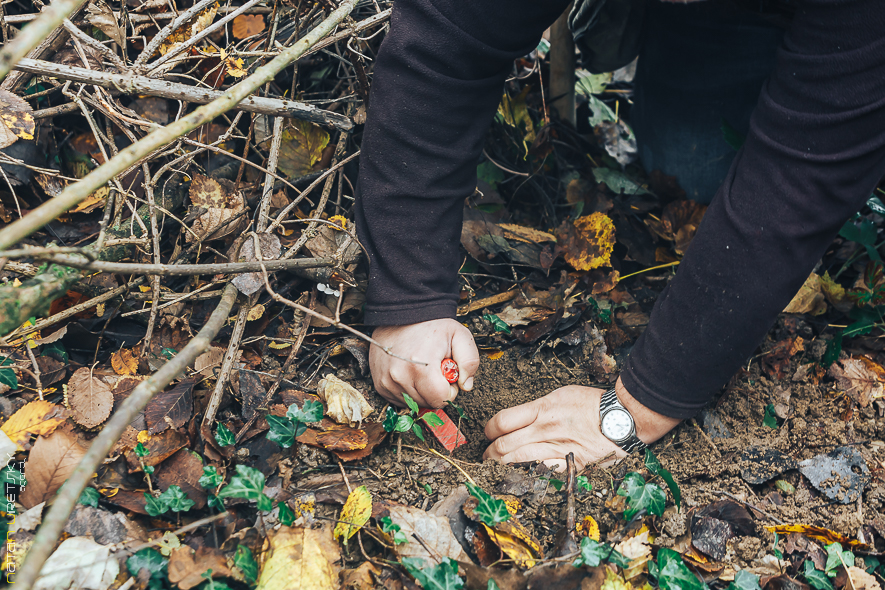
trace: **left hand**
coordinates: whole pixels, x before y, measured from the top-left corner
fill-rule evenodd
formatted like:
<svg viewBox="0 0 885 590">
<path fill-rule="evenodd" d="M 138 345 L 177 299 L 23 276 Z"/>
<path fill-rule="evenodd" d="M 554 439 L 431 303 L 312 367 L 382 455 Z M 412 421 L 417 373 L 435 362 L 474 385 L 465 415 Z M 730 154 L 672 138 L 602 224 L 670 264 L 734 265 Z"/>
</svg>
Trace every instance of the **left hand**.
<svg viewBox="0 0 885 590">
<path fill-rule="evenodd" d="M 580 386 L 565 386 L 535 401 L 501 411 L 490 420 L 485 429 L 486 437 L 493 441 L 484 454 L 484 458 L 492 458 L 505 463 L 541 461 L 551 466 L 564 467 L 566 455 L 573 451 L 578 468 L 611 455 L 611 460 L 626 456 L 626 453 L 601 433 L 599 423 L 600 398 L 604 391 L 600 389 Z M 638 437 L 646 443 L 652 443 L 681 422 L 651 411 L 634 400 L 618 381 L 618 396 L 622 404 L 629 409 L 635 420 Z"/>
</svg>

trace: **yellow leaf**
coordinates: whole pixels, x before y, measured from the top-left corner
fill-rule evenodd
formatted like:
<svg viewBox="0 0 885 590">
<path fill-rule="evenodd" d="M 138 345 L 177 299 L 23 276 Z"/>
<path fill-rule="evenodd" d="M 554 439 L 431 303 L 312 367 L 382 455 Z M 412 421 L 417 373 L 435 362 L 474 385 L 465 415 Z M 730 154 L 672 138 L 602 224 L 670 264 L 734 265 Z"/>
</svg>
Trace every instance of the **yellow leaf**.
<svg viewBox="0 0 885 590">
<path fill-rule="evenodd" d="M 334 530 L 334 539 L 343 539 L 346 543 L 370 518 L 372 510 L 372 497 L 366 486 L 360 486 L 352 491 L 346 501 L 341 514 L 339 521 Z"/>
<path fill-rule="evenodd" d="M 564 250 L 564 259 L 577 270 L 584 271 L 610 265 L 610 258 L 615 242 L 615 227 L 611 219 L 603 213 L 596 212 L 588 216 L 583 216 L 572 222 L 566 220 L 557 231 L 558 242 Z"/>
<path fill-rule="evenodd" d="M 810 538 L 823 542 L 827 544 L 838 542 L 844 546 L 864 551 L 873 551 L 871 546 L 828 529 L 811 525 L 799 524 L 790 524 L 788 525 L 782 525 L 765 527 L 768 531 L 776 533 L 780 535 L 787 535 L 791 533 L 798 533 Z"/>
<path fill-rule="evenodd" d="M 151 287 L 143 285 L 141 285 L 140 287 L 139 285 L 139 290 L 143 293 L 149 292 L 153 289 Z"/>
<path fill-rule="evenodd" d="M 632 585 L 608 568 L 606 568 L 606 578 L 602 585 L 601 590 L 632 590 Z"/>
<path fill-rule="evenodd" d="M 827 271 L 820 279 L 821 290 L 829 303 L 833 305 L 838 311 L 845 313 L 849 312 L 853 305 L 851 301 L 847 299 L 847 294 L 845 288 L 833 280 Z"/>
<path fill-rule="evenodd" d="M 135 375 L 138 370 L 138 359 L 130 349 L 122 349 L 112 354 L 111 359 L 111 364 L 114 371 L 119 375 L 125 376 L 130 375 Z"/>
<path fill-rule="evenodd" d="M 588 515 L 581 522 L 576 525 L 576 531 L 582 536 L 587 537 L 595 541 L 600 541 L 600 533 L 598 524 L 593 517 Z"/>
<path fill-rule="evenodd" d="M 160 551 L 163 555 L 168 557 L 173 550 L 181 547 L 180 541 L 176 535 L 170 531 L 166 531 L 160 540 L 155 543 L 158 545 Z"/>
<path fill-rule="evenodd" d="M 13 281 L 13 287 L 20 287 L 22 284 L 22 282 L 16 277 Z"/>
<path fill-rule="evenodd" d="M 0 128 L 0 147 L 7 147 L 19 139 L 33 140 L 36 126 L 31 107 L 28 103 L 16 95 L 6 90 L 0 90 L 0 120 L 2 124 Z"/>
<path fill-rule="evenodd" d="M 813 315 L 820 315 L 826 312 L 827 308 L 825 297 L 821 290 L 821 277 L 815 273 L 811 273 L 797 293 L 786 308 L 784 309 L 784 313 L 796 313 L 798 314 L 809 313 Z"/>
<path fill-rule="evenodd" d="M 66 418 L 63 407 L 44 400 L 36 400 L 25 405 L 16 412 L 3 424 L 2 429 L 17 446 L 18 451 L 24 450 L 24 444 L 28 442 L 31 435 L 50 435 Z"/>
<path fill-rule="evenodd" d="M 334 224 L 332 228 L 339 231 L 346 229 L 347 225 L 347 220 L 344 216 L 340 215 L 336 215 L 329 218 L 329 221 Z"/>
<path fill-rule="evenodd" d="M 630 580 L 647 571 L 647 564 L 651 557 L 651 548 L 649 544 L 649 531 L 644 526 L 642 531 L 616 545 L 615 549 L 624 555 L 631 563 L 624 569 L 623 575 L 626 580 Z"/>
<path fill-rule="evenodd" d="M 96 317 L 100 317 L 99 318 L 103 316 L 105 312 L 105 305 L 104 303 L 100 303 L 96 305 Z"/>
<path fill-rule="evenodd" d="M 137 437 L 137 442 L 143 444 L 147 442 L 152 438 L 147 430 L 143 430 L 138 432 Z"/>
<path fill-rule="evenodd" d="M 269 346 L 270 348 L 276 350 L 284 349 L 289 347 L 293 344 L 289 343 L 278 343 L 274 341 L 270 341 Z"/>
<path fill-rule="evenodd" d="M 533 243 L 538 244 L 546 242 L 555 242 L 556 238 L 553 234 L 527 227 L 518 225 L 501 223 L 497 225 L 503 230 L 503 237 L 527 243 Z"/>
<path fill-rule="evenodd" d="M 238 78 L 246 76 L 248 72 L 244 67 L 244 60 L 241 58 L 227 58 L 225 61 L 227 72 L 231 77 Z"/>
<path fill-rule="evenodd" d="M 255 304 L 249 311 L 247 317 L 247 321 L 254 321 L 259 319 L 263 316 L 265 312 L 265 308 L 263 304 Z"/>
<path fill-rule="evenodd" d="M 215 4 L 197 16 L 188 23 L 180 27 L 175 31 L 163 42 L 159 48 L 159 53 L 163 55 L 175 49 L 177 45 L 186 41 L 202 31 L 212 23 L 219 7 L 218 3 Z"/>
<path fill-rule="evenodd" d="M 338 567 L 334 565 L 340 558 L 339 548 L 330 536 L 328 528 L 318 530 L 307 528 L 282 526 L 278 531 L 268 531 L 269 552 L 261 571 L 257 585 L 257 590 L 339 590 Z"/>
<path fill-rule="evenodd" d="M 529 115 L 526 103 L 526 97 L 531 87 L 527 85 L 516 98 L 511 98 L 505 93 L 498 108 L 498 113 L 502 118 L 506 124 L 523 133 L 523 143 L 527 153 L 536 137 L 533 123 Z"/>
<path fill-rule="evenodd" d="M 488 359 L 491 360 L 497 360 L 503 357 L 504 355 L 504 351 L 502 350 L 497 350 L 495 351 L 486 353 Z"/>
<path fill-rule="evenodd" d="M 521 567 L 531 568 L 542 555 L 539 543 L 518 520 L 512 518 L 505 522 L 497 524 L 494 528 L 489 527 L 483 523 L 482 525 L 492 540 L 508 558 L 513 559 L 516 564 Z"/>
<path fill-rule="evenodd" d="M 87 213 L 91 212 L 95 209 L 104 204 L 110 192 L 109 187 L 105 186 L 99 188 L 78 205 L 72 212 L 75 213 Z"/>
<path fill-rule="evenodd" d="M 323 151 L 329 142 L 330 136 L 323 128 L 306 121 L 295 121 L 282 133 L 278 168 L 284 172 L 288 177 L 296 178 L 310 173 L 317 162 L 321 159 Z"/>
</svg>

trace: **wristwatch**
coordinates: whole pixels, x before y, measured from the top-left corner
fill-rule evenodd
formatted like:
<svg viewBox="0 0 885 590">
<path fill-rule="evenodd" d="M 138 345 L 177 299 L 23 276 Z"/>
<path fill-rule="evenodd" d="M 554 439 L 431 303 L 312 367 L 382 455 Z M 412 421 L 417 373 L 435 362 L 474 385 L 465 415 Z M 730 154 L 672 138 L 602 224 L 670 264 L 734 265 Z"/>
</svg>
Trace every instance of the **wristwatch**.
<svg viewBox="0 0 885 590">
<path fill-rule="evenodd" d="M 628 453 L 644 450 L 648 446 L 636 436 L 635 422 L 630 412 L 618 400 L 614 386 L 602 395 L 600 405 L 600 428 L 603 435 Z"/>
</svg>

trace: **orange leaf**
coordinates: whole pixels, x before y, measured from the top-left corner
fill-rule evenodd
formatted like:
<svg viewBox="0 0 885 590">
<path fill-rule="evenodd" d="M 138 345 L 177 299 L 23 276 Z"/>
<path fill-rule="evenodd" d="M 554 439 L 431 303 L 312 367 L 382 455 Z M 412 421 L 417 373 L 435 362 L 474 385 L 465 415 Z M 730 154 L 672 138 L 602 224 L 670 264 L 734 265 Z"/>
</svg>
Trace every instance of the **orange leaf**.
<svg viewBox="0 0 885 590">
<path fill-rule="evenodd" d="M 232 34 L 236 39 L 241 40 L 263 32 L 265 28 L 265 21 L 263 16 L 259 15 L 246 15 L 245 14 L 236 17 L 233 21 L 232 30 Z"/>
<path fill-rule="evenodd" d="M 122 349 L 112 354 L 111 359 L 111 363 L 112 367 L 117 374 L 125 376 L 137 374 L 138 368 L 138 358 L 128 349 Z"/>
<path fill-rule="evenodd" d="M 615 227 L 611 219 L 603 213 L 597 212 L 587 216 L 581 217 L 573 222 L 565 221 L 557 231 L 557 237 L 561 246 L 564 250 L 564 259 L 577 270 L 585 271 L 609 265 L 611 255 L 615 242 Z"/>
<path fill-rule="evenodd" d="M 28 442 L 31 435 L 49 435 L 66 419 L 66 413 L 63 407 L 44 400 L 37 400 L 27 404 L 14 413 L 3 425 L 2 429 L 17 446 L 18 451 L 25 450 L 25 446 Z"/>
<path fill-rule="evenodd" d="M 871 546 L 828 529 L 811 525 L 797 524 L 764 527 L 770 531 L 782 535 L 793 533 L 798 533 L 827 544 L 837 542 L 844 546 L 848 546 L 859 550 L 870 551 L 874 550 Z"/>
</svg>

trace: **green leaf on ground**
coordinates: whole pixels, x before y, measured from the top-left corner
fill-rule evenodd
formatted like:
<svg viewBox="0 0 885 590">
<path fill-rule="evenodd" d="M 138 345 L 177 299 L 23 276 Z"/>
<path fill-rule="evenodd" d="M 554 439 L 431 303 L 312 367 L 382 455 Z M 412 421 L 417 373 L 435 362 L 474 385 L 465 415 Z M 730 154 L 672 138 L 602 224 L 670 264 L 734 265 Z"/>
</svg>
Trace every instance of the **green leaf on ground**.
<svg viewBox="0 0 885 590">
<path fill-rule="evenodd" d="M 238 545 L 234 557 L 234 565 L 240 570 L 244 577 L 250 584 L 254 584 L 258 580 L 259 567 L 250 548 L 243 545 Z"/>
<path fill-rule="evenodd" d="M 503 332 L 507 334 L 511 334 L 511 330 L 510 326 L 496 315 L 494 314 L 484 314 L 483 319 L 491 323 L 493 327 L 496 332 Z"/>
<path fill-rule="evenodd" d="M 581 539 L 580 548 L 580 554 L 572 564 L 576 567 L 585 566 L 592 567 L 597 567 L 603 562 L 608 562 L 623 568 L 629 566 L 630 560 L 607 544 L 596 541 L 587 537 Z"/>
<path fill-rule="evenodd" d="M 666 498 L 663 490 L 658 485 L 646 482 L 642 476 L 635 472 L 630 472 L 625 477 L 617 492 L 618 495 L 626 497 L 629 508 L 624 513 L 625 519 L 630 520 L 640 511 L 645 510 L 650 514 L 662 516 L 666 503 Z"/>
<path fill-rule="evenodd" d="M 464 585 L 463 579 L 458 576 L 458 563 L 450 558 L 445 558 L 437 565 L 427 565 L 423 558 L 402 558 L 401 563 L 405 568 L 425 590 L 460 590 Z"/>
<path fill-rule="evenodd" d="M 3 368 L 13 364 L 13 361 L 7 355 L 0 360 L 0 384 L 5 385 L 14 390 L 18 388 L 18 384 L 17 377 L 14 370 L 11 368 Z"/>
<path fill-rule="evenodd" d="M 658 459 L 648 447 L 645 451 L 645 467 L 654 475 L 660 476 L 667 484 L 676 504 L 677 508 L 681 510 L 681 491 L 675 479 L 669 471 L 663 468 Z"/>
<path fill-rule="evenodd" d="M 135 446 L 134 451 L 137 457 L 142 458 L 147 457 L 151 452 L 140 442 Z"/>
<path fill-rule="evenodd" d="M 394 427 L 394 432 L 406 432 L 412 429 L 414 421 L 412 417 L 407 415 L 399 415 L 396 423 Z"/>
<path fill-rule="evenodd" d="M 394 431 L 399 417 L 396 411 L 392 406 L 387 406 L 385 413 L 385 417 L 382 426 L 385 431 L 389 433 Z"/>
<path fill-rule="evenodd" d="M 417 422 L 413 422 L 412 427 L 412 431 L 418 439 L 419 438 L 422 442 L 426 442 L 421 426 Z"/>
<path fill-rule="evenodd" d="M 490 527 L 510 519 L 512 515 L 510 514 L 504 501 L 495 498 L 474 484 L 467 482 L 466 485 L 471 495 L 479 500 L 477 506 L 473 512 L 480 518 L 482 522 Z"/>
<path fill-rule="evenodd" d="M 269 414 L 265 416 L 269 426 L 269 428 L 266 438 L 284 448 L 289 448 L 295 443 L 296 433 L 296 425 L 287 417 L 281 417 Z"/>
<path fill-rule="evenodd" d="M 674 550 L 667 548 L 663 548 L 659 550 L 657 558 L 658 572 L 658 581 L 659 585 L 662 590 L 704 590 L 704 585 L 697 577 L 684 563 L 680 555 Z"/>
<path fill-rule="evenodd" d="M 845 566 L 846 568 L 854 565 L 855 557 L 851 551 L 843 551 L 841 544 L 837 542 L 826 545 L 825 548 L 827 555 L 827 559 L 825 567 L 826 573 L 833 578 L 836 574 L 835 570 L 841 565 Z"/>
<path fill-rule="evenodd" d="M 429 427 L 433 428 L 445 425 L 445 423 L 438 415 L 432 412 L 427 412 L 420 417 Z"/>
<path fill-rule="evenodd" d="M 588 476 L 580 475 L 576 477 L 576 487 L 580 490 L 588 492 L 592 491 L 592 484 L 587 477 Z"/>
<path fill-rule="evenodd" d="M 279 513 L 278 518 L 281 524 L 285 526 L 291 526 L 296 519 L 294 512 L 289 507 L 286 503 L 282 502 L 277 502 Z"/>
<path fill-rule="evenodd" d="M 406 404 L 412 413 L 417 414 L 419 410 L 419 407 L 412 397 L 407 394 L 408 393 L 403 392 L 402 395 Z"/>
<path fill-rule="evenodd" d="M 234 434 L 222 423 L 219 423 L 215 433 L 216 442 L 222 447 L 232 446 L 236 443 Z"/>
<path fill-rule="evenodd" d="M 156 549 L 150 548 L 145 548 L 138 551 L 128 558 L 126 564 L 129 571 L 132 576 L 137 577 L 142 570 L 148 570 L 151 580 L 165 580 L 167 573 L 168 559 L 162 556 Z"/>
<path fill-rule="evenodd" d="M 145 507 L 146 512 L 152 517 L 156 517 L 166 513 L 169 509 L 169 505 L 163 500 L 158 497 L 156 498 L 148 493 L 143 493 L 146 502 Z"/>
<path fill-rule="evenodd" d="M 635 195 L 648 193 L 649 191 L 630 178 L 620 171 L 601 167 L 592 169 L 596 182 L 603 183 L 614 193 L 619 194 Z"/>
<path fill-rule="evenodd" d="M 223 478 L 218 474 L 217 467 L 213 466 L 203 466 L 203 475 L 199 478 L 198 482 L 201 487 L 205 489 L 215 489 L 223 482 Z"/>
<path fill-rule="evenodd" d="M 761 590 L 760 585 L 760 577 L 746 570 L 738 570 L 735 574 L 734 580 L 729 585 L 727 590 Z"/>
<path fill-rule="evenodd" d="M 231 483 L 221 489 L 217 496 L 220 498 L 226 498 L 231 497 L 242 498 L 258 502 L 261 496 L 264 496 L 263 491 L 265 483 L 265 476 L 258 470 L 241 464 L 236 466 L 236 474 L 231 479 Z"/>
<path fill-rule="evenodd" d="M 477 178 L 482 181 L 490 185 L 493 189 L 497 189 L 497 184 L 504 180 L 505 176 L 502 170 L 490 162 L 483 162 L 477 166 Z"/>
<path fill-rule="evenodd" d="M 78 503 L 81 504 L 98 508 L 98 503 L 100 496 L 99 492 L 94 488 L 88 487 L 83 490 L 78 500 Z"/>
<path fill-rule="evenodd" d="M 195 505 L 194 501 L 189 499 L 180 486 L 176 485 L 172 485 L 159 496 L 158 500 L 162 501 L 174 512 L 187 512 Z"/>
<path fill-rule="evenodd" d="M 777 429 L 778 425 L 777 419 L 773 403 L 765 406 L 763 422 L 764 425 L 772 429 Z"/>
<path fill-rule="evenodd" d="M 307 399 L 300 410 L 296 404 L 292 404 L 287 411 L 287 415 L 293 422 L 306 424 L 321 421 L 324 412 L 322 403 L 317 400 Z"/>
<path fill-rule="evenodd" d="M 817 590 L 833 590 L 833 585 L 832 583 L 825 573 L 817 569 L 811 560 L 806 560 L 804 563 L 804 568 L 802 574 L 809 585 Z"/>
<path fill-rule="evenodd" d="M 392 537 L 395 545 L 403 544 L 408 542 L 407 536 L 401 531 L 401 526 L 393 522 L 390 516 L 387 516 L 380 519 L 381 527 L 382 531 L 386 533 Z"/>
</svg>

